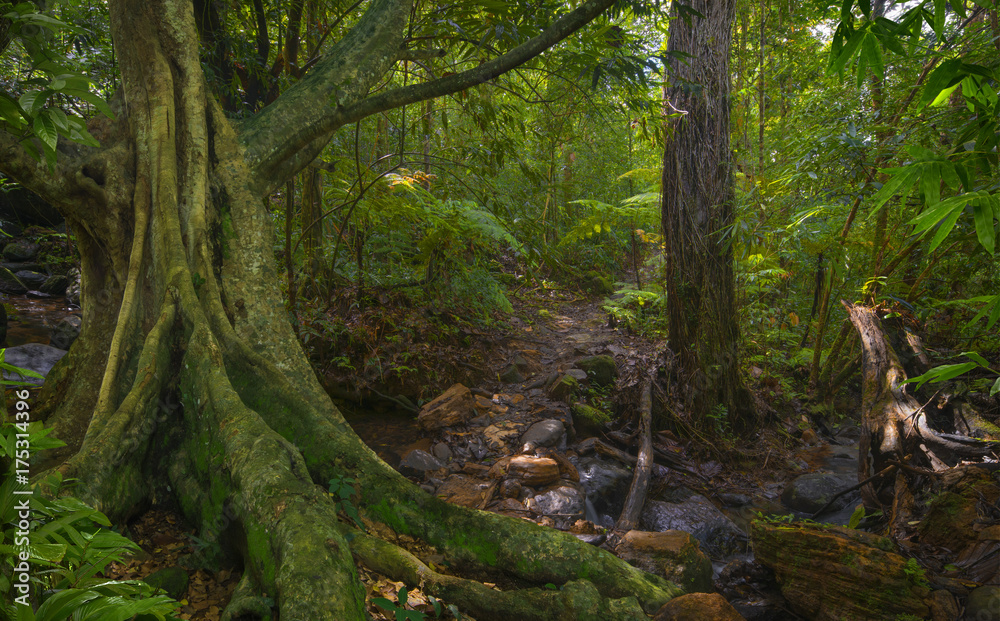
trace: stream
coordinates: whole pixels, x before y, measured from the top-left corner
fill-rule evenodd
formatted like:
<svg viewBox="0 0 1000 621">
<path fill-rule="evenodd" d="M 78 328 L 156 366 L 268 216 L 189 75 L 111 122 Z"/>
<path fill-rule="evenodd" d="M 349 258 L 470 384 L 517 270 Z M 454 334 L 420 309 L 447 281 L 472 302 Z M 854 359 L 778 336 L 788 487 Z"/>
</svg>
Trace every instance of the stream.
<svg viewBox="0 0 1000 621">
<path fill-rule="evenodd" d="M 64 318 L 74 313 L 74 309 L 69 306 L 65 297 L 35 298 L 24 295 L 7 295 L 3 301 L 8 307 L 8 321 L 6 347 L 13 347 L 29 343 L 49 344 L 51 330 Z"/>
</svg>

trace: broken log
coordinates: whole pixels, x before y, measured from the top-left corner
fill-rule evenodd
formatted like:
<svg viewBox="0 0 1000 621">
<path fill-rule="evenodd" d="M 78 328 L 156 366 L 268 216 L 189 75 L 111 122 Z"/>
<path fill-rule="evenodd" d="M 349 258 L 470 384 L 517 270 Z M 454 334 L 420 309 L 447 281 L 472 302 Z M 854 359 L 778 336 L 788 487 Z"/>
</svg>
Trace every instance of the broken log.
<svg viewBox="0 0 1000 621">
<path fill-rule="evenodd" d="M 628 531 L 635 528 L 644 503 L 653 462 L 652 429 L 652 394 L 651 383 L 647 380 L 643 386 L 640 398 L 639 416 L 640 422 L 639 434 L 640 444 L 632 482 L 616 527 L 621 530 Z"/>
<path fill-rule="evenodd" d="M 958 441 L 943 435 L 930 427 L 925 409 L 907 390 L 907 375 L 899 358 L 887 339 L 878 316 L 873 309 L 842 301 L 852 323 L 859 334 L 862 346 L 862 433 L 860 441 L 858 479 L 864 481 L 894 463 L 902 463 L 911 455 L 911 466 L 925 465 L 935 472 L 957 465 L 962 459 L 983 458 L 998 448 L 998 444 L 968 438 Z M 903 490 L 912 491 L 912 486 L 885 476 L 880 487 L 873 482 L 862 486 L 862 499 L 868 509 L 882 509 L 892 516 L 891 507 L 901 505 L 895 497 Z M 891 493 L 893 498 L 879 499 L 880 492 Z M 900 469 L 895 478 L 905 477 L 908 469 Z M 895 521 L 903 516 L 894 516 Z"/>
</svg>

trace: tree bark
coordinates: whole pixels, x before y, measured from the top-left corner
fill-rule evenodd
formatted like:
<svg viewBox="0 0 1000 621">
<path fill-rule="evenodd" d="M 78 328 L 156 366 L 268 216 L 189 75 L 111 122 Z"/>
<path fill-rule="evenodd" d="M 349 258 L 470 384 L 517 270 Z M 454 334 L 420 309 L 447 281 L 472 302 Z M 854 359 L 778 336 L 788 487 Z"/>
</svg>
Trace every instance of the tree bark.
<svg viewBox="0 0 1000 621">
<path fill-rule="evenodd" d="M 329 94 L 318 83 L 345 84 L 339 106 L 363 101 L 368 86 L 392 64 L 409 12 L 408 2 L 375 0 L 354 30 L 341 41 L 344 56 L 319 63 L 315 80 L 291 96 L 294 114 L 281 102 L 237 130 L 206 91 L 191 3 L 184 0 L 120 0 L 109 5 L 121 71 L 123 106 L 101 149 L 64 149 L 55 177 L 33 161 L 10 135 L 0 134 L 0 170 L 47 197 L 61 210 L 78 239 L 81 256 L 84 327 L 77 343 L 48 376 L 38 407 L 69 447 L 54 459 L 62 475 L 78 479 L 74 493 L 120 521 L 151 503 L 175 502 L 205 540 L 228 546 L 243 559 L 244 574 L 223 618 L 276 607 L 281 619 L 351 621 L 365 619 L 365 596 L 352 555 L 374 564 L 363 548 L 372 538 L 349 539 L 324 485 L 337 476 L 354 478 L 360 515 L 372 526 L 423 541 L 446 557 L 455 570 L 508 578 L 518 585 L 564 584 L 560 596 L 512 589 L 507 598 L 552 603 L 530 618 L 642 619 L 677 593 L 677 588 L 569 535 L 526 522 L 451 505 L 424 493 L 384 463 L 356 436 L 321 387 L 293 333 L 279 288 L 273 253 L 273 228 L 262 197 L 313 158 L 289 154 L 290 163 L 273 159 L 288 146 L 269 134 L 293 116 L 322 125 L 321 109 Z M 490 595 L 445 577 L 427 577 L 437 588 L 458 598 Z M 422 579 L 418 565 L 387 560 L 381 571 L 412 580 Z M 289 142 L 330 131 L 324 126 L 285 136 Z M 483 606 L 478 618 L 507 618 L 507 610 Z M 408 557 L 392 543 L 379 543 L 403 560 Z"/>
<path fill-rule="evenodd" d="M 665 90 L 668 107 L 681 115 L 670 122 L 664 157 L 662 215 L 666 244 L 666 264 L 670 344 L 679 357 L 678 378 L 687 412 L 700 421 L 718 404 L 726 408 L 731 421 L 745 428 L 756 423 L 754 403 L 739 374 L 738 353 L 738 330 L 734 305 L 733 255 L 729 237 L 734 219 L 734 186 L 729 136 L 730 104 L 729 49 L 735 0 L 695 0 L 689 7 L 704 17 L 689 15 L 672 20 L 667 52 L 690 55 L 672 63 L 671 86 Z"/>
</svg>

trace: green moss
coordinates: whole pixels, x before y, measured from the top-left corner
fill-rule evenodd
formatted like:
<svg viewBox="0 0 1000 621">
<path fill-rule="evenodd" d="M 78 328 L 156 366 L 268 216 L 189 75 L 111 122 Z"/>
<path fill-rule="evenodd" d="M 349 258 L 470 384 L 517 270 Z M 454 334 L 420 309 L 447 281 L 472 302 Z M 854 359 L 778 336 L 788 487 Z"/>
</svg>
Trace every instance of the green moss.
<svg viewBox="0 0 1000 621">
<path fill-rule="evenodd" d="M 248 557 L 253 563 L 253 571 L 267 590 L 271 589 L 276 582 L 277 568 L 273 560 L 273 555 L 270 544 L 271 536 L 261 528 L 248 528 L 246 532 L 246 541 Z"/>
</svg>

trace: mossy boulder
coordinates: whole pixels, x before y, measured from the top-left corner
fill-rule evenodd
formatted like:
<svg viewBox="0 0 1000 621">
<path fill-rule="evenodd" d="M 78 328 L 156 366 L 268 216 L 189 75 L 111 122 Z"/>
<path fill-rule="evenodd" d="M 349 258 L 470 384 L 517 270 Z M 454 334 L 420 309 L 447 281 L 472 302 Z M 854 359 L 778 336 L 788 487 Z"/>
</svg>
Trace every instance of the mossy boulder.
<svg viewBox="0 0 1000 621">
<path fill-rule="evenodd" d="M 63 295 L 66 291 L 69 284 L 69 281 L 67 277 L 63 275 L 54 275 L 48 278 L 39 286 L 39 291 L 51 295 Z"/>
<path fill-rule="evenodd" d="M 741 621 L 745 618 L 722 596 L 717 593 L 690 593 L 672 599 L 657 611 L 652 621 Z"/>
<path fill-rule="evenodd" d="M 927 511 L 918 528 L 921 543 L 958 551 L 977 541 L 978 535 L 974 527 L 979 517 L 978 504 L 983 503 L 991 507 L 1000 502 L 1000 488 L 986 469 L 970 466 L 952 471 L 943 476 L 940 483 L 944 490 L 931 501 Z"/>
<path fill-rule="evenodd" d="M 578 437 L 588 437 L 596 435 L 603 429 L 604 424 L 610 422 L 611 416 L 604 412 L 591 406 L 581 403 L 574 403 L 571 407 L 574 429 L 576 430 Z"/>
<path fill-rule="evenodd" d="M 612 295 L 615 291 L 615 287 L 613 282 L 598 272 L 594 271 L 588 271 L 584 277 L 584 287 L 588 292 L 599 295 Z"/>
<path fill-rule="evenodd" d="M 155 572 L 146 577 L 143 581 L 155 588 L 161 589 L 170 597 L 174 599 L 181 599 L 187 588 L 189 581 L 188 573 L 183 569 L 179 567 L 169 567 Z"/>
<path fill-rule="evenodd" d="M 598 355 L 582 358 L 576 362 L 576 366 L 585 371 L 590 382 L 599 386 L 608 386 L 613 385 L 618 376 L 618 371 L 613 357 L 609 355 Z"/>
<path fill-rule="evenodd" d="M 0 291 L 12 294 L 23 294 L 29 289 L 11 272 L 6 268 L 0 266 Z"/>
<path fill-rule="evenodd" d="M 3 256 L 7 261 L 16 262 L 31 261 L 36 257 L 41 247 L 37 244 L 25 241 L 20 241 L 6 245 L 3 250 Z"/>
<path fill-rule="evenodd" d="M 579 390 L 579 381 L 570 374 L 564 374 L 559 377 L 549 390 L 549 395 L 552 399 L 569 403 L 572 397 Z"/>
<path fill-rule="evenodd" d="M 714 590 L 712 581 L 713 569 L 711 561 L 700 549 L 698 542 L 691 534 L 677 530 L 654 532 L 632 530 L 626 533 L 615 548 L 616 555 L 642 570 L 661 576 L 679 585 L 688 593 L 695 592 L 709 593 Z"/>
</svg>

